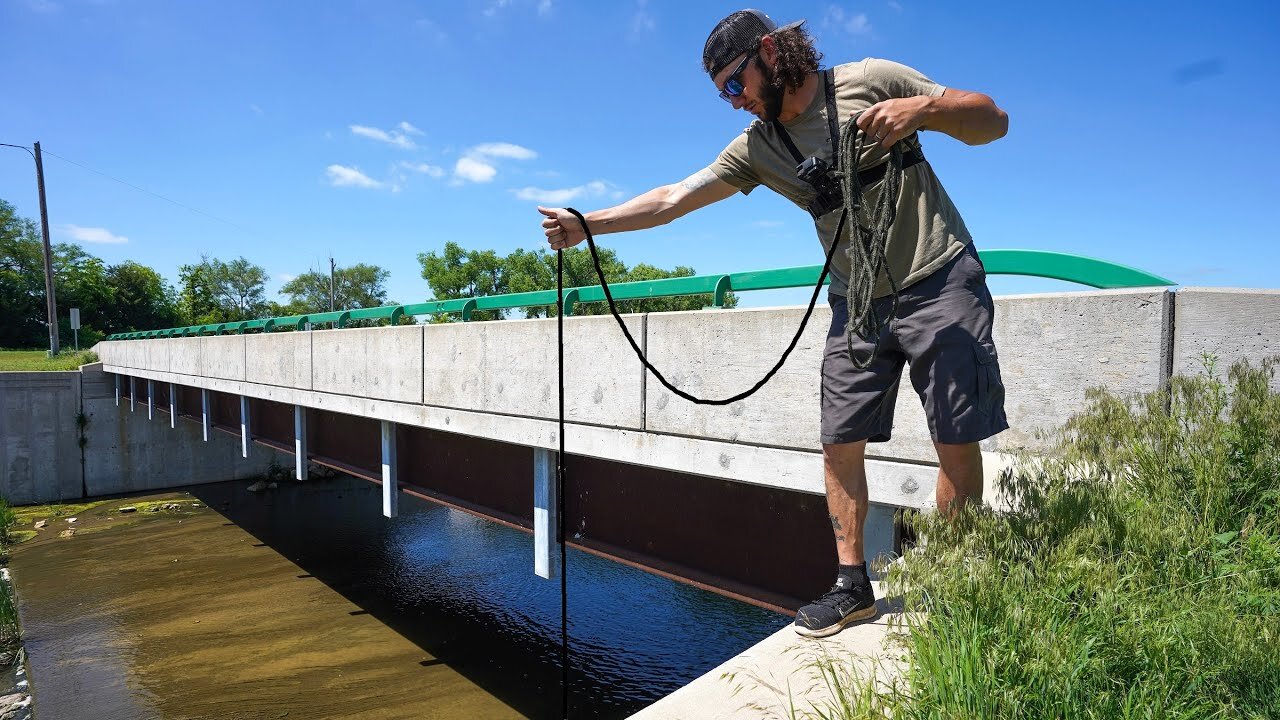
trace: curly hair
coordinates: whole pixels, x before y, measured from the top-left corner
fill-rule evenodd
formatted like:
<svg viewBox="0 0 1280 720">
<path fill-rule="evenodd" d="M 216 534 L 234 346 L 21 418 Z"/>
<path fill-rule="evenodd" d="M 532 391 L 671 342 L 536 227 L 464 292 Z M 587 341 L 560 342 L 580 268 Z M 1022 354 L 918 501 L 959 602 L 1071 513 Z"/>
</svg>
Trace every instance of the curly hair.
<svg viewBox="0 0 1280 720">
<path fill-rule="evenodd" d="M 812 38 L 802 26 L 779 31 L 773 34 L 777 49 L 777 61 L 773 71 L 772 86 L 783 91 L 793 91 L 800 88 L 809 74 L 817 72 L 822 55 L 816 48 Z"/>
</svg>

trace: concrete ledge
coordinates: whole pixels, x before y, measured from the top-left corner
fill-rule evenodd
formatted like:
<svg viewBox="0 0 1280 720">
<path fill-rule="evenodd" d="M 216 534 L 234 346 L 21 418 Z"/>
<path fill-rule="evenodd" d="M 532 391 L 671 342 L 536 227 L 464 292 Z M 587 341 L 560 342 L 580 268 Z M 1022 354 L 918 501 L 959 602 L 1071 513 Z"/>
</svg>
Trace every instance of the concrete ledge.
<svg viewBox="0 0 1280 720">
<path fill-rule="evenodd" d="M 311 387 L 321 391 L 405 402 L 419 402 L 422 395 L 421 367 L 423 363 L 422 326 L 401 326 L 397 327 L 311 331 L 311 360 L 312 368 Z"/>
<path fill-rule="evenodd" d="M 853 677 L 868 678 L 873 671 L 879 682 L 887 683 L 898 673 L 898 665 L 887 647 L 891 620 L 900 617 L 889 604 L 880 599 L 881 615 L 871 621 L 849 627 L 827 639 L 802 639 L 789 625 L 647 708 L 631 716 L 631 720 L 773 720 L 790 717 L 789 708 L 796 707 L 796 718 L 818 717 L 817 710 L 831 714 L 828 704 L 834 702 L 832 694 L 817 665 L 821 662 L 832 662 L 840 671 Z"/>
</svg>

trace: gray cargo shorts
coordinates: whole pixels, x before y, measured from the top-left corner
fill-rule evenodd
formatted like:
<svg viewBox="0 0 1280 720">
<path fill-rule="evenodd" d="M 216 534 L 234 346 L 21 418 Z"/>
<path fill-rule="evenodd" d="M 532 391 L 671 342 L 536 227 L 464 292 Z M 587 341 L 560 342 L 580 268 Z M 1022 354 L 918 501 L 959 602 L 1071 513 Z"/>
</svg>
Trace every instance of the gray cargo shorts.
<svg viewBox="0 0 1280 720">
<path fill-rule="evenodd" d="M 850 361 L 844 332 L 847 316 L 846 298 L 834 295 L 828 297 L 833 313 L 822 366 L 821 411 L 821 437 L 824 445 L 859 441 L 882 442 L 890 439 L 897 394 L 904 363 L 910 362 L 910 379 L 923 405 L 934 441 L 947 444 L 963 444 L 985 439 L 1008 428 L 1003 404 L 1004 393 L 992 331 L 994 305 L 986 283 L 986 273 L 972 244 L 930 276 L 900 291 L 897 316 L 882 332 L 879 352 L 869 369 L 857 370 Z M 854 348 L 862 358 L 871 350 L 871 344 L 854 335 Z M 882 316 L 890 311 L 891 297 L 873 300 Z"/>
</svg>

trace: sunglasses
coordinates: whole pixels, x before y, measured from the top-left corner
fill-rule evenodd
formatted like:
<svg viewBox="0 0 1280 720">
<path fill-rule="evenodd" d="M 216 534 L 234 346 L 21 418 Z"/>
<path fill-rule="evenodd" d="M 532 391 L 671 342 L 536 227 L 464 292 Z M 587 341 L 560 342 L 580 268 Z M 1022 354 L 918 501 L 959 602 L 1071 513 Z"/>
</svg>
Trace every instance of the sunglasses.
<svg viewBox="0 0 1280 720">
<path fill-rule="evenodd" d="M 755 57 L 755 53 L 749 53 L 741 62 L 726 81 L 723 89 L 719 94 L 720 98 L 728 102 L 732 103 L 733 99 L 741 95 L 744 90 L 744 86 L 740 78 L 740 76 L 745 70 L 750 61 Z"/>
</svg>

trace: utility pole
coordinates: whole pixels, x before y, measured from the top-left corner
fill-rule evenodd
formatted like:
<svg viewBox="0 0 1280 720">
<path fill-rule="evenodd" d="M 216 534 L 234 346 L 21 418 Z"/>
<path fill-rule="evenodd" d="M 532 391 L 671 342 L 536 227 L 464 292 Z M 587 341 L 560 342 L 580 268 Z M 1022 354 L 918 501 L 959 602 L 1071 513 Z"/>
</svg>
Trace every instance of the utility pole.
<svg viewBox="0 0 1280 720">
<path fill-rule="evenodd" d="M 33 156 L 36 166 L 42 233 L 46 292 L 47 318 L 49 328 L 50 356 L 58 354 L 59 350 L 58 324 L 52 267 L 46 202 L 40 145 L 38 141 L 34 145 L 34 153 L 27 146 L 0 143 L 0 146 L 11 147 L 22 149 Z"/>
<path fill-rule="evenodd" d="M 334 312 L 335 308 L 335 262 L 332 256 L 329 258 L 330 262 L 330 282 L 329 286 L 330 302 L 330 312 Z"/>
<path fill-rule="evenodd" d="M 51 246 L 50 242 L 45 190 L 40 143 L 34 142 L 34 155 L 36 167 L 44 254 L 45 277 L 50 346 L 50 357 L 59 354 L 59 333 L 54 284 L 51 261 Z"/>
</svg>

